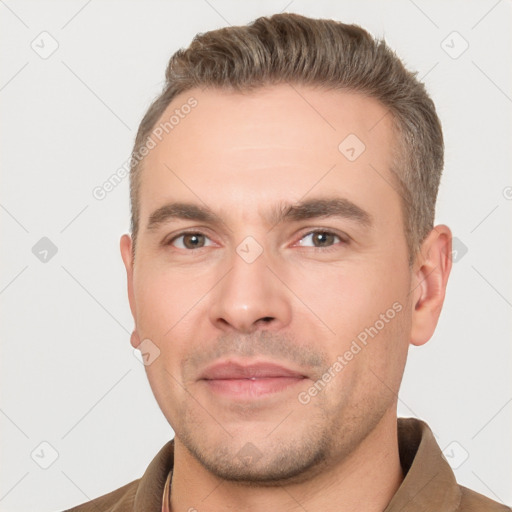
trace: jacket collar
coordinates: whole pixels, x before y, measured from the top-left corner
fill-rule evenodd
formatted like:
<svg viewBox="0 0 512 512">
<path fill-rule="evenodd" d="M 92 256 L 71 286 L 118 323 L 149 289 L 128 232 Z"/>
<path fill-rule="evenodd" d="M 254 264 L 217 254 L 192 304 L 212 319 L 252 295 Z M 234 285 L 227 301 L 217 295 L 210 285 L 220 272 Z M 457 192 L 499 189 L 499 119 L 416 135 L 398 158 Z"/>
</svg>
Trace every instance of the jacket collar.
<svg viewBox="0 0 512 512">
<path fill-rule="evenodd" d="M 398 418 L 398 439 L 400 459 L 405 478 L 384 512 L 416 512 L 420 510 L 442 512 L 451 512 L 457 510 L 461 499 L 461 492 L 451 468 L 442 453 L 431 430 L 425 422 L 414 418 Z"/>
</svg>

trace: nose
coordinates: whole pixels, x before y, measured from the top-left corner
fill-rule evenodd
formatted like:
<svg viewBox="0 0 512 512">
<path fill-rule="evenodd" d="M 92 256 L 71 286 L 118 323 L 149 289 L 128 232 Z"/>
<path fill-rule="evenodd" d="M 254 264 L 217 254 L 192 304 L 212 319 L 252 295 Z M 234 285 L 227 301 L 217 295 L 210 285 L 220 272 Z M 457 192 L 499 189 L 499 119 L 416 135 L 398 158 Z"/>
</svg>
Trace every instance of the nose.
<svg viewBox="0 0 512 512">
<path fill-rule="evenodd" d="M 274 264 L 271 268 L 264 252 L 254 261 L 248 262 L 235 251 L 230 260 L 231 268 L 217 284 L 210 295 L 211 305 L 209 309 L 210 319 L 216 328 L 226 331 L 234 330 L 248 334 L 262 327 L 267 329 L 278 330 L 284 328 L 290 323 L 291 315 L 290 293 L 283 281 L 279 279 Z"/>
</svg>

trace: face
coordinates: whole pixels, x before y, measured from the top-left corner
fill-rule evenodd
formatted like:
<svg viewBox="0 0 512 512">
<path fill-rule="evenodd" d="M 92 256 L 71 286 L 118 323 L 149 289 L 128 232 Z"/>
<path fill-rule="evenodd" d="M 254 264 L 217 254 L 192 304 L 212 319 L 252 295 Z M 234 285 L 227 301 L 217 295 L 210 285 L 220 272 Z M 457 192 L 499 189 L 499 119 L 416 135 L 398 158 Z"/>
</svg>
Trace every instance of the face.
<svg viewBox="0 0 512 512">
<path fill-rule="evenodd" d="M 207 470 L 229 480 L 263 483 L 293 481 L 344 459 L 383 421 L 396 421 L 396 395 L 404 367 L 411 331 L 411 278 L 399 196 L 390 170 L 393 135 L 390 117 L 377 101 L 358 94 L 279 84 L 246 94 L 194 89 L 176 97 L 160 120 L 164 122 L 192 96 L 198 103 L 145 157 L 140 190 L 140 223 L 135 262 L 131 262 L 128 236 L 121 243 L 128 274 L 130 301 L 139 339 L 159 355 L 146 366 L 149 383 L 162 410 L 176 434 L 176 443 Z"/>
</svg>

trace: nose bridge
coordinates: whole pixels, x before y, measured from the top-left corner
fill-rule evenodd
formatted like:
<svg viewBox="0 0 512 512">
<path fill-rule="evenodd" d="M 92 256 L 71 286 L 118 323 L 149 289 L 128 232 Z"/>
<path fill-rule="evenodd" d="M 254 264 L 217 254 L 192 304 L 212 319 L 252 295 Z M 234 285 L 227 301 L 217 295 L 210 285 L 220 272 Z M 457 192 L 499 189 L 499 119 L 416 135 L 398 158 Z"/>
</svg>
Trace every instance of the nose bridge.
<svg viewBox="0 0 512 512">
<path fill-rule="evenodd" d="M 290 305 L 285 286 L 280 282 L 268 267 L 272 267 L 268 250 L 254 237 L 248 236 L 239 244 L 231 254 L 229 263 L 230 269 L 213 290 L 210 314 L 211 321 L 218 327 L 225 328 L 229 325 L 233 329 L 248 332 L 254 330 L 259 322 L 264 320 L 265 324 L 277 327 L 281 327 L 289 323 L 291 314 Z"/>
</svg>

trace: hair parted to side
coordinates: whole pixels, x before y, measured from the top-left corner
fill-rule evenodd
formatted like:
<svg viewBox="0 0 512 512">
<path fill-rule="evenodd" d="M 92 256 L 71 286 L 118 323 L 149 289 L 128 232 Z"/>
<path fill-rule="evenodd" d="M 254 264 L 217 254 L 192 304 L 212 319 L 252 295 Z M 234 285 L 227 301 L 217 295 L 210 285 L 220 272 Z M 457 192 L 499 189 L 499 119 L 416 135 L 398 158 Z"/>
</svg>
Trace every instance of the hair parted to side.
<svg viewBox="0 0 512 512">
<path fill-rule="evenodd" d="M 346 24 L 331 19 L 314 19 L 291 13 L 285 13 L 259 18 L 245 26 L 234 26 L 197 34 L 188 48 L 177 51 L 171 58 L 167 68 L 164 89 L 147 111 L 139 127 L 132 154 L 130 175 L 131 223 L 134 257 L 139 224 L 139 199 L 140 177 L 143 161 L 141 150 L 151 136 L 153 129 L 170 103 L 177 95 L 194 88 L 218 88 L 238 92 L 250 92 L 263 86 L 286 83 L 361 93 L 379 101 L 389 110 L 395 132 L 392 170 L 397 191 L 401 196 L 405 232 L 411 265 L 422 242 L 433 227 L 437 194 L 443 166 L 444 145 L 441 126 L 434 104 L 416 74 L 407 70 L 399 59 L 383 40 L 375 38 L 359 26 Z"/>
</svg>

